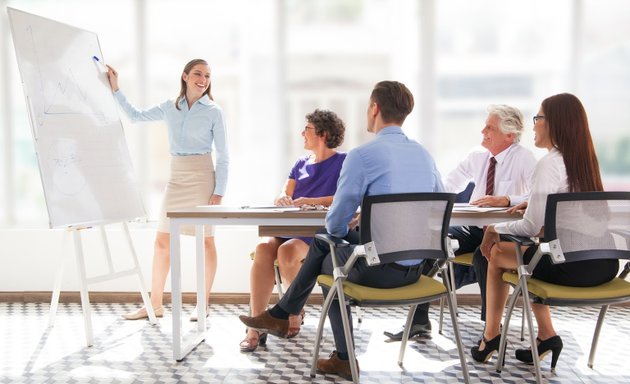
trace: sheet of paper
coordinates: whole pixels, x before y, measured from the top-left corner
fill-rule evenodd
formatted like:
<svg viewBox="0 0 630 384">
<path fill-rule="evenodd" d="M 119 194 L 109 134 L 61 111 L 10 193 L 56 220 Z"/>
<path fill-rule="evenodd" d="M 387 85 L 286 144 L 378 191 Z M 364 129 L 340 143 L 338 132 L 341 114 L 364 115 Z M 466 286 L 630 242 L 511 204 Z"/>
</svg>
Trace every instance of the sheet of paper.
<svg viewBox="0 0 630 384">
<path fill-rule="evenodd" d="M 504 211 L 508 209 L 505 207 L 484 207 L 472 205 L 465 203 L 455 203 L 453 209 L 455 211 L 479 212 L 483 212 Z"/>
<path fill-rule="evenodd" d="M 241 209 L 251 209 L 270 210 L 287 212 L 294 211 L 299 211 L 300 209 L 299 207 L 291 206 L 255 206 L 257 205 L 252 206 L 244 205 L 246 206 L 241 206 Z"/>
</svg>

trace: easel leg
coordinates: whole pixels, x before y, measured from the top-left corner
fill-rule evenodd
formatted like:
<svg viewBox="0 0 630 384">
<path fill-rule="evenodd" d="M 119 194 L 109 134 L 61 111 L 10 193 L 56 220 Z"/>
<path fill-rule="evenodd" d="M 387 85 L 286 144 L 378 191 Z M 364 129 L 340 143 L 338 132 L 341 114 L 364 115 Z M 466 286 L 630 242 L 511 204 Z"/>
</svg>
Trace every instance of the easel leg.
<svg viewBox="0 0 630 384">
<path fill-rule="evenodd" d="M 91 309 L 87 287 L 88 283 L 86 275 L 85 261 L 84 258 L 80 230 L 76 229 L 74 232 L 75 256 L 76 256 L 78 269 L 80 280 L 80 289 L 81 303 L 84 321 L 86 340 L 87 346 L 93 346 L 93 334 L 91 318 Z"/>
<path fill-rule="evenodd" d="M 62 244 L 61 251 L 58 258 L 58 264 L 53 290 L 50 307 L 49 314 L 49 320 L 48 327 L 54 326 L 60 295 L 61 286 L 63 277 L 63 273 L 65 257 L 65 253 L 67 249 L 67 242 L 69 231 L 64 231 L 62 240 Z"/>
<path fill-rule="evenodd" d="M 123 222 L 124 231 L 130 251 L 132 255 L 134 263 L 134 267 L 139 284 L 140 288 L 140 292 L 146 309 L 148 314 L 150 323 L 156 325 L 157 321 L 148 293 L 144 280 L 144 279 L 138 259 L 132 240 L 127 223 Z"/>
</svg>

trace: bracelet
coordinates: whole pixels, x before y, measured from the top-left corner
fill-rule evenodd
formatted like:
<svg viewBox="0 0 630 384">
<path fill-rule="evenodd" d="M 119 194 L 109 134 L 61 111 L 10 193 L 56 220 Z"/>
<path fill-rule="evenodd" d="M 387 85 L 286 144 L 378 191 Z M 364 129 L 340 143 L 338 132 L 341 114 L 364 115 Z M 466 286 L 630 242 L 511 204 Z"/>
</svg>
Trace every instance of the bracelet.
<svg viewBox="0 0 630 384">
<path fill-rule="evenodd" d="M 508 202 L 507 207 L 510 207 L 511 205 L 511 201 L 510 197 L 506 195 L 505 198 L 506 196 L 507 202 Z"/>
</svg>

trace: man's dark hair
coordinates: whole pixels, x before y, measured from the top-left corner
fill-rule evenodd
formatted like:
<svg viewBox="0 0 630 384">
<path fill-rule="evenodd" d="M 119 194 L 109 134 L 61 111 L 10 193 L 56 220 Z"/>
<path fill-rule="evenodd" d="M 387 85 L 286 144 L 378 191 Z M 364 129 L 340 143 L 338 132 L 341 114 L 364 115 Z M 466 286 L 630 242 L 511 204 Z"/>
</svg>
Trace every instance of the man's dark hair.
<svg viewBox="0 0 630 384">
<path fill-rule="evenodd" d="M 395 81 L 381 81 L 375 85 L 370 97 L 370 100 L 378 105 L 380 109 L 383 121 L 387 123 L 394 122 L 402 125 L 409 113 L 413 110 L 414 104 L 413 96 L 407 87 L 402 83 Z"/>
</svg>

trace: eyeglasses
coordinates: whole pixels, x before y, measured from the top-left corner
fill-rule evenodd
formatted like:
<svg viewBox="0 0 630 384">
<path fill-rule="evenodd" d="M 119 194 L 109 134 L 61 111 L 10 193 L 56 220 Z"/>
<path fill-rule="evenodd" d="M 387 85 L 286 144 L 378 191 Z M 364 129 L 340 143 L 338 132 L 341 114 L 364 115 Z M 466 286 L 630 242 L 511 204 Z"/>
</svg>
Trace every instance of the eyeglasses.
<svg viewBox="0 0 630 384">
<path fill-rule="evenodd" d="M 305 126 L 302 131 L 303 132 L 305 132 L 309 129 L 316 129 L 315 127 L 307 126 Z"/>
<path fill-rule="evenodd" d="M 546 117 L 543 115 L 536 115 L 534 116 L 533 117 L 533 123 L 536 124 L 538 120 L 543 119 Z"/>
</svg>

